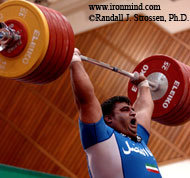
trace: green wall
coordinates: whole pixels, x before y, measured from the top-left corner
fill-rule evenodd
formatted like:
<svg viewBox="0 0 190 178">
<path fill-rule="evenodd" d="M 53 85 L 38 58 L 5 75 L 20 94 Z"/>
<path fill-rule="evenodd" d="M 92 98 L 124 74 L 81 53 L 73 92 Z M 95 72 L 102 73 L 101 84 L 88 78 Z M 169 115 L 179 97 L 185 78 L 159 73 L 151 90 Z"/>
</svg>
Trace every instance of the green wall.
<svg viewBox="0 0 190 178">
<path fill-rule="evenodd" d="M 39 172 L 34 171 L 21 168 L 19 168 L 15 167 L 2 164 L 0 164 L 0 178 L 67 178 L 65 177 L 54 175 L 49 174 L 45 173 Z"/>
</svg>

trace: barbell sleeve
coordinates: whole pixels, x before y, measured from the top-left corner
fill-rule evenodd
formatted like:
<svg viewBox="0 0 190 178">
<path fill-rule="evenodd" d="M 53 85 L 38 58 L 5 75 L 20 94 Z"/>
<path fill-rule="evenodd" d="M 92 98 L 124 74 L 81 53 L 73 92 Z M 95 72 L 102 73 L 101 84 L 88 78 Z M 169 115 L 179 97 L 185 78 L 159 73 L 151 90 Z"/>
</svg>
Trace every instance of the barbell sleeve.
<svg viewBox="0 0 190 178">
<path fill-rule="evenodd" d="M 131 79 L 135 78 L 134 77 L 134 74 L 129 72 L 122 69 L 120 69 L 114 66 L 112 66 L 108 64 L 101 61 L 96 60 L 82 55 L 80 55 L 81 59 L 84 61 L 88 62 L 92 64 L 98 65 L 99 66 L 110 70 L 121 74 L 130 78 Z M 153 82 L 148 80 L 149 85 L 151 86 L 151 90 L 157 90 L 159 88 L 159 84 L 157 84 Z"/>
</svg>

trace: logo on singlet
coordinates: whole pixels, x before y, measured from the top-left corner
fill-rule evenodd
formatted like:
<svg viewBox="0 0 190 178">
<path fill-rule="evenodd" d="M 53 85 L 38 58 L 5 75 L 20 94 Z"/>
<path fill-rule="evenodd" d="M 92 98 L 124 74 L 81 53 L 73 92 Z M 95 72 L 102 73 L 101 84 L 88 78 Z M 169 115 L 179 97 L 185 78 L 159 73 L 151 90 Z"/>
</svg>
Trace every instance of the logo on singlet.
<svg viewBox="0 0 190 178">
<path fill-rule="evenodd" d="M 128 142 L 129 141 L 125 141 L 126 145 L 128 149 L 127 150 L 124 148 L 122 148 L 124 154 L 127 155 L 131 154 L 131 152 L 135 152 L 140 154 L 144 156 L 148 156 L 149 158 L 149 156 L 153 157 L 153 155 L 150 151 L 149 149 L 144 148 L 140 148 L 136 146 L 137 147 L 131 147 Z"/>
</svg>

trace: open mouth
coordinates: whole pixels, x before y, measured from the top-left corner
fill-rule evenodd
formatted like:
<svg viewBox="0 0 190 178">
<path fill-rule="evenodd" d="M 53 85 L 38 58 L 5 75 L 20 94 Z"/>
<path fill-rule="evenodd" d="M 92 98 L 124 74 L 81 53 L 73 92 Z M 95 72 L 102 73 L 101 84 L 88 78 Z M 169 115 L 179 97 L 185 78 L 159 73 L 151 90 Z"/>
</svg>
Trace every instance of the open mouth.
<svg viewBox="0 0 190 178">
<path fill-rule="evenodd" d="M 134 118 L 135 119 L 131 119 L 130 123 L 133 125 L 136 125 L 136 119 Z"/>
</svg>

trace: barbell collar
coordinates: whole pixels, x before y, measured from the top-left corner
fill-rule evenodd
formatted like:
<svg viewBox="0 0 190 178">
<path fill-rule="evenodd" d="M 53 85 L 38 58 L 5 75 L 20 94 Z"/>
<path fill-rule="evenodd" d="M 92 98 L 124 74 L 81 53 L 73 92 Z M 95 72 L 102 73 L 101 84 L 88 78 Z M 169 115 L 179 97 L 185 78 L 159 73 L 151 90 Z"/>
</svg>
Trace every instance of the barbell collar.
<svg viewBox="0 0 190 178">
<path fill-rule="evenodd" d="M 118 73 L 128 77 L 131 79 L 134 79 L 134 74 L 129 72 L 122 69 L 120 69 L 114 66 L 112 66 L 108 64 L 101 61 L 96 60 L 82 55 L 80 55 L 81 59 L 84 61 L 88 62 L 92 64 L 98 65 L 99 66 L 110 70 Z M 159 84 L 153 82 L 148 80 L 149 86 L 150 84 L 150 89 L 153 91 L 155 91 L 159 90 Z"/>
<path fill-rule="evenodd" d="M 3 51 L 6 47 L 10 47 L 9 48 L 18 40 L 20 40 L 21 36 L 17 34 L 16 33 L 14 29 L 12 29 L 5 24 L 4 22 L 0 22 L 0 51 Z"/>
</svg>

